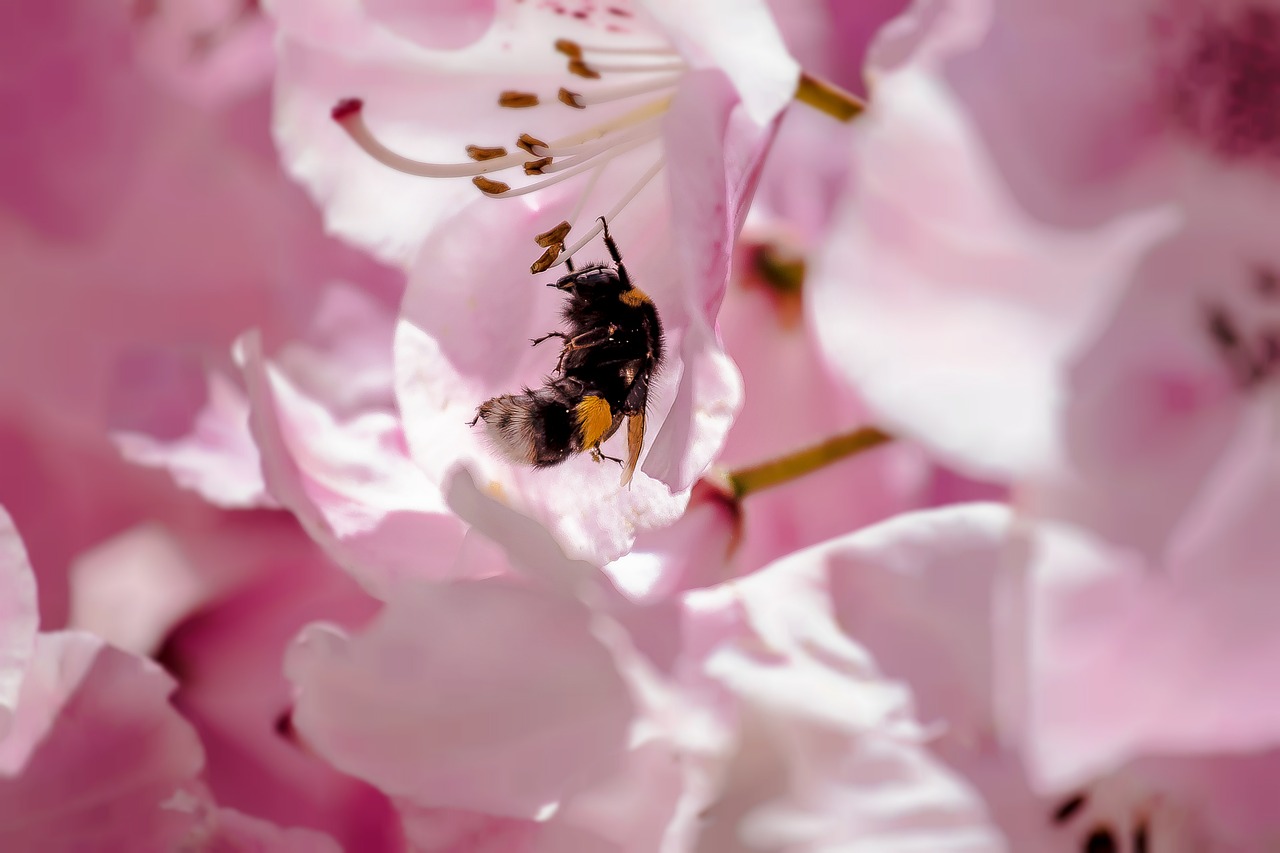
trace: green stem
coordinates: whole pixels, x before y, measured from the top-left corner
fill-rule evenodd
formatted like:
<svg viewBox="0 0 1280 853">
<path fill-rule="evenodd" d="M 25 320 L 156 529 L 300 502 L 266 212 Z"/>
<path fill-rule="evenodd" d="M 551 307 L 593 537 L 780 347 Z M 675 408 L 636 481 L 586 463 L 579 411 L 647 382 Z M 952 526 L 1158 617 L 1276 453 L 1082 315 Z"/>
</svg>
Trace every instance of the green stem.
<svg viewBox="0 0 1280 853">
<path fill-rule="evenodd" d="M 842 122 L 850 121 L 866 110 L 866 103 L 855 95 L 830 82 L 816 77 L 806 72 L 802 72 L 796 90 L 795 99 L 832 116 Z"/>
<path fill-rule="evenodd" d="M 873 427 L 865 427 L 833 437 L 818 444 L 765 463 L 729 472 L 726 476 L 731 494 L 739 500 L 750 494 L 770 488 L 804 476 L 842 459 L 868 450 L 893 440 L 893 437 Z"/>
</svg>

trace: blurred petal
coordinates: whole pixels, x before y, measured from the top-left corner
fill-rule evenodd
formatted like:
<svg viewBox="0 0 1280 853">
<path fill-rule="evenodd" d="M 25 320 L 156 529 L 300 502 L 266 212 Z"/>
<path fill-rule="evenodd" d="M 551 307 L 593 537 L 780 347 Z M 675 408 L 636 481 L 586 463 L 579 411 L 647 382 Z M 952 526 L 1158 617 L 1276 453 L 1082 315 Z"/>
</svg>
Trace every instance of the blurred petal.
<svg viewBox="0 0 1280 853">
<path fill-rule="evenodd" d="M 35 577 L 20 536 L 7 512 L 0 508 L 0 603 L 0 678 L 0 740 L 11 725 L 22 687 L 23 674 L 34 651 L 39 618 L 36 601 Z"/>
<path fill-rule="evenodd" d="M 498 0 L 432 0 L 428 4 L 416 0 L 363 0 L 363 4 L 373 19 L 388 29 L 426 48 L 445 49 L 462 47 L 482 36 L 491 25 Z"/>
<path fill-rule="evenodd" d="M 497 580 L 430 586 L 405 585 L 363 632 L 352 637 L 315 625 L 303 631 L 287 659 L 287 671 L 299 692 L 294 721 L 307 743 L 336 766 L 418 806 L 478 811 L 498 816 L 530 818 L 609 771 L 621 758 L 634 708 L 609 652 L 591 633 L 588 610 L 574 600 Z"/>
<path fill-rule="evenodd" d="M 256 853 L 341 853 L 342 849 L 331 836 L 310 829 L 292 828 L 286 829 L 230 808 L 220 808 L 217 813 L 216 819 L 218 828 L 215 836 L 207 842 L 206 849 L 214 853 L 237 853 L 241 851 L 252 851 Z"/>
<path fill-rule="evenodd" d="M 795 60 L 789 55 L 773 20 L 767 4 L 761 0 L 698 0 L 694 2 L 678 2 L 674 0 L 644 0 L 644 5 L 665 27 L 682 54 L 689 57 L 695 67 L 709 66 L 721 68 L 737 90 L 752 121 L 763 126 L 771 122 L 793 97 L 800 70 Z"/>
<path fill-rule="evenodd" d="M 251 401 L 251 426 L 262 453 L 265 477 L 272 495 L 293 511 L 312 535 L 373 592 L 381 593 L 398 578 L 443 576 L 448 573 L 461 540 L 462 526 L 445 510 L 440 493 L 405 454 L 399 424 L 391 415 L 371 411 L 341 425 L 323 406 L 303 395 L 263 359 L 259 337 L 250 335 L 241 340 L 241 353 Z"/>
<path fill-rule="evenodd" d="M 203 764 L 202 750 L 193 730 L 167 702 L 174 681 L 153 663 L 115 650 L 86 633 L 41 634 L 23 686 L 11 732 L 0 746 L 0 812 L 0 835 L 7 848 L 61 851 L 96 849 L 164 850 L 177 848 L 197 826 L 197 816 L 167 807 L 166 803 L 193 781 Z"/>
<path fill-rule="evenodd" d="M 190 432 L 169 440 L 142 432 L 118 431 L 112 437 L 125 458 L 136 464 L 167 469 L 178 485 L 195 491 L 211 503 L 228 508 L 247 508 L 273 505 L 263 483 L 259 456 L 248 427 L 248 404 L 242 391 L 219 373 L 210 373 L 208 377 L 208 400 L 196 416 Z"/>
<path fill-rule="evenodd" d="M 918 439 L 962 471 L 986 477 L 1010 476 L 1044 466 L 1061 457 L 1060 411 L 1066 361 L 1096 329 L 1153 239 L 1172 226 L 1170 218 L 1156 213 L 1117 221 L 1090 235 L 1063 234 L 1035 224 L 1007 199 L 964 117 L 927 75 L 901 70 L 878 80 L 876 101 L 856 147 L 859 182 L 838 216 L 825 256 L 817 263 L 810 311 L 832 366 L 858 389 L 885 429 Z"/>
</svg>

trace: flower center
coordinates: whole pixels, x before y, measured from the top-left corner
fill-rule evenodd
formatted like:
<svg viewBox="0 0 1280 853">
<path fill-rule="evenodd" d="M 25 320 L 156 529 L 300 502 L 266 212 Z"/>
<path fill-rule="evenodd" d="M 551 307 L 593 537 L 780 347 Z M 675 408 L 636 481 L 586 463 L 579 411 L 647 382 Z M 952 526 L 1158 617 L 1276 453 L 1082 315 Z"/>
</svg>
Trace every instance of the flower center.
<svg viewBox="0 0 1280 853">
<path fill-rule="evenodd" d="M 1168 19 L 1158 17 L 1153 23 L 1160 44 L 1159 53 L 1165 57 L 1166 103 L 1173 122 L 1225 160 L 1280 160 L 1280 11 L 1255 5 L 1236 6 L 1234 13 L 1205 9 L 1189 28 L 1181 15 L 1175 23 L 1172 10 Z"/>
<path fill-rule="evenodd" d="M 648 164 L 613 203 L 603 218 L 611 222 L 661 171 L 665 163 L 664 151 L 650 151 L 661 138 L 662 120 L 671 103 L 673 91 L 688 68 L 670 47 L 594 46 L 560 38 L 552 47 L 567 58 L 565 84 L 550 98 L 546 93 L 511 90 L 496 93 L 500 109 L 541 111 L 533 114 L 549 125 L 563 124 L 567 117 L 575 128 L 560 134 L 522 132 L 510 145 L 469 145 L 464 149 L 469 160 L 453 163 L 431 163 L 405 157 L 381 143 L 364 121 L 362 100 L 344 99 L 333 108 L 332 116 L 366 153 L 389 167 L 411 175 L 438 178 L 469 177 L 481 193 L 492 198 L 509 198 L 528 194 L 572 180 L 578 196 L 570 217 L 533 238 L 543 252 L 530 268 L 536 274 L 568 260 L 602 230 L 598 216 L 592 215 L 592 225 L 570 246 L 566 242 L 593 195 L 604 169 L 615 161 L 650 150 Z M 558 119 L 549 111 L 560 110 Z"/>
</svg>

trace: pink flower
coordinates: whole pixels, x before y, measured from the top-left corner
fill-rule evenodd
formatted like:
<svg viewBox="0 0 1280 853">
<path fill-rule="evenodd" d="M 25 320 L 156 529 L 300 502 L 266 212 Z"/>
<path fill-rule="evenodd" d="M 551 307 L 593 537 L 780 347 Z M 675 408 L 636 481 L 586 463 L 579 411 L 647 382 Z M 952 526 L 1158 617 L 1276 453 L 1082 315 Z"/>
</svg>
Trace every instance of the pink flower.
<svg viewBox="0 0 1280 853">
<path fill-rule="evenodd" d="M 397 390 L 411 454 L 438 484 L 458 461 L 477 467 L 515 503 L 551 525 L 572 552 L 603 560 L 623 553 L 638 530 L 672 521 L 685 502 L 685 492 L 718 450 L 739 401 L 738 377 L 718 346 L 713 325 L 725 284 L 729 252 L 778 114 L 794 93 L 797 66 L 784 51 L 763 6 L 616 4 L 605 9 L 501 4 L 486 35 L 457 52 L 428 51 L 367 19 L 352 3 L 332 2 L 318 12 L 281 1 L 273 6 L 284 35 L 277 128 L 291 169 L 322 198 L 331 226 L 393 259 L 413 264 L 397 342 Z M 629 492 L 618 493 L 616 478 L 582 458 L 554 471 L 531 474 L 494 459 L 479 432 L 466 426 L 479 402 L 541 381 L 551 364 L 525 342 L 555 327 L 556 295 L 532 286 L 523 269 L 542 252 L 541 270 L 575 253 L 599 233 L 600 212 L 613 224 L 630 273 L 657 303 L 668 338 L 668 356 L 651 400 L 643 473 Z M 462 158 L 469 145 L 475 159 L 452 166 L 413 164 L 396 152 L 448 162 Z M 481 193 L 460 178 L 476 175 Z M 562 86 L 566 103 L 553 102 Z"/>
<path fill-rule="evenodd" d="M 125 4 L 20 1 L 6 5 L 7 73 L 0 96 L 17 123 L 0 176 L 0 204 L 6 211 L 0 235 L 7 266 L 6 309 L 0 321 L 0 355 L 15 368 L 0 376 L 0 453 L 5 469 L 0 498 L 21 527 L 40 576 L 43 625 L 62 627 L 68 621 L 68 566 L 82 551 L 144 520 L 181 527 L 206 523 L 212 514 L 197 496 L 177 491 L 168 477 L 122 462 L 111 433 L 128 433 L 149 449 L 181 445 L 173 467 L 184 486 L 196 487 L 199 469 L 214 469 L 201 446 L 236 455 L 202 489 L 224 505 L 258 505 L 264 500 L 244 433 L 225 428 L 235 415 L 230 345 L 245 329 L 260 327 L 272 348 L 306 330 L 328 277 L 356 281 L 373 299 L 397 301 L 395 275 L 325 238 L 318 215 L 276 164 L 266 124 L 268 69 L 255 65 L 256 88 L 237 82 L 210 99 L 174 95 L 175 78 L 139 58 L 141 47 L 193 4 L 166 4 L 174 7 L 131 18 Z M 197 57 L 182 53 L 193 66 L 219 63 L 216 39 Z M 198 442 L 181 444 L 194 430 Z"/>
<path fill-rule="evenodd" d="M 938 79 L 964 107 L 991 150 L 996 164 L 1022 203 L 1041 217 L 1071 225 L 1093 224 L 1127 209 L 1172 200 L 1210 214 L 1221 205 L 1235 204 L 1260 181 L 1273 192 L 1280 133 L 1272 118 L 1277 99 L 1270 80 L 1280 66 L 1280 55 L 1270 34 L 1280 22 L 1280 14 L 1271 3 L 1146 0 L 1121 6 L 1101 0 L 1062 7 L 1030 0 L 981 1 L 922 5 L 917 35 Z M 1261 216 L 1274 202 L 1261 198 Z"/>
<path fill-rule="evenodd" d="M 1064 233 L 1035 222 L 1006 194 L 997 170 L 962 110 L 933 72 L 934 55 L 924 45 L 915 64 L 881 60 L 872 106 L 862 121 L 853 149 L 858 179 L 840 210 L 814 274 L 810 312 L 833 367 L 857 388 L 884 429 L 919 440 L 964 472 L 995 478 L 1019 477 L 1064 461 L 1061 415 L 1070 364 L 1103 322 L 1148 248 L 1175 225 L 1172 217 L 1156 212 L 1122 218 L 1087 233 Z M 879 47 L 882 55 L 895 59 L 907 37 L 900 32 L 910 19 L 886 30 Z M 917 13 L 950 9 L 946 4 L 924 5 Z M 959 10 L 942 21 L 964 20 Z"/>
<path fill-rule="evenodd" d="M 155 663 L 115 650 L 88 634 L 70 632 L 39 635 L 31 666 L 25 675 L 12 729 L 0 746 L 0 836 L 8 848 L 59 851 L 94 849 L 170 850 L 188 845 L 217 849 L 219 844 L 240 845 L 253 837 L 265 850 L 334 851 L 337 846 L 324 834 L 302 830 L 282 831 L 263 822 L 217 808 L 197 780 L 204 756 L 193 730 L 166 700 L 175 683 Z"/>
<path fill-rule="evenodd" d="M 1147 670 L 1129 672 L 1134 694 L 1105 670 L 1110 656 L 1129 657 L 1125 643 L 1137 643 L 1137 633 L 1120 640 L 1107 629 L 1134 599 L 1114 596 L 1135 579 L 1082 560 L 1078 540 L 1047 529 L 1028 529 L 1001 507 L 972 505 L 905 515 L 798 555 L 785 562 L 807 562 L 820 573 L 814 584 L 828 596 L 840 627 L 870 652 L 882 673 L 909 684 L 919 719 L 932 733 L 929 749 L 978 789 L 1013 850 L 1074 851 L 1108 843 L 1115 849 L 1185 850 L 1254 849 L 1276 831 L 1275 815 L 1251 792 L 1269 789 L 1280 767 L 1274 751 L 1237 752 L 1234 722 L 1247 705 L 1214 689 L 1188 692 L 1176 698 Z M 1160 739 L 1159 731 L 1181 729 L 1220 697 L 1233 724 L 1221 726 L 1193 752 Z M 1151 735 L 1131 752 L 1108 751 L 1108 762 L 1095 762 L 1115 731 L 1132 724 Z M 1044 646 L 1045 628 L 1063 640 L 1070 625 L 1071 641 Z M 1172 633 L 1152 638 L 1152 647 L 1168 643 Z M 1132 699 L 1137 693 L 1147 697 L 1148 711 Z M 1046 691 L 1046 677 L 1063 688 Z"/>
<path fill-rule="evenodd" d="M 307 831 L 281 831 L 265 823 L 219 810 L 198 779 L 205 757 L 195 732 L 167 701 L 176 683 L 154 663 L 110 646 L 86 632 L 37 633 L 34 576 L 21 540 L 6 515 L 0 512 L 4 530 L 0 569 L 7 585 L 5 631 L 0 652 L 0 701 L 4 710 L 4 733 L 0 740 L 0 834 L 8 848 L 53 850 L 112 849 L 165 850 L 189 844 L 230 843 L 232 838 L 259 838 L 268 850 L 326 851 L 335 849 L 327 836 Z"/>
<path fill-rule="evenodd" d="M 1067 403 L 1062 413 L 1063 438 L 1070 462 L 1026 485 L 1026 503 L 1039 514 L 1066 519 L 1088 528 L 1117 545 L 1139 549 L 1154 562 L 1163 561 L 1202 502 L 1215 471 L 1242 440 L 1257 409 L 1272 405 L 1276 367 L 1273 342 L 1276 307 L 1271 284 L 1280 260 L 1266 226 L 1245 208 L 1208 220 L 1195 220 L 1155 247 L 1143 261 L 1107 323 L 1070 367 Z M 1268 451 L 1258 444 L 1259 460 Z"/>
</svg>

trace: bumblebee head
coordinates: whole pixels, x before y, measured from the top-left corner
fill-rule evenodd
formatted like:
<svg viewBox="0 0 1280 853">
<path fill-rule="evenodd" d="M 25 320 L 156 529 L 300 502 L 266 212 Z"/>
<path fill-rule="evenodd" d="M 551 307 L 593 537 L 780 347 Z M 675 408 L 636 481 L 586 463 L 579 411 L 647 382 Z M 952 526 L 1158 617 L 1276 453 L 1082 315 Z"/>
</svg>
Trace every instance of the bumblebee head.
<svg viewBox="0 0 1280 853">
<path fill-rule="evenodd" d="M 588 300 L 618 295 L 629 286 L 624 283 L 617 270 L 605 264 L 596 264 L 579 269 L 548 285 Z"/>
</svg>

